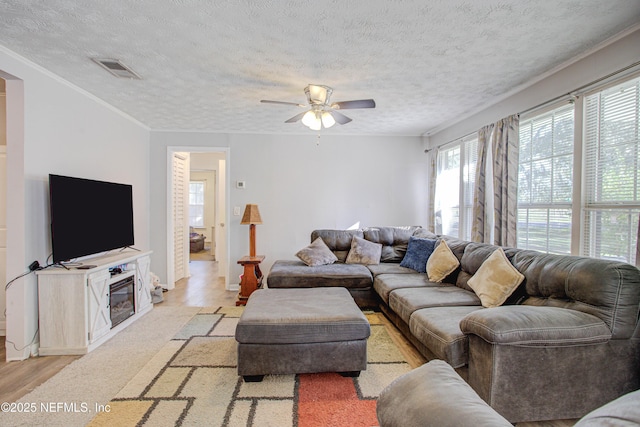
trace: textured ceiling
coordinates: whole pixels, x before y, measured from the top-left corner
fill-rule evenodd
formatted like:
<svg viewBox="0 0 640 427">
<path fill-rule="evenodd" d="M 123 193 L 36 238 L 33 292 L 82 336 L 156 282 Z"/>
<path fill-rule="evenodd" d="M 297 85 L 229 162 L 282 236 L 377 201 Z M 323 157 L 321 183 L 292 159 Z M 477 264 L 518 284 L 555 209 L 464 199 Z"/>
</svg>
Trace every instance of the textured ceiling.
<svg viewBox="0 0 640 427">
<path fill-rule="evenodd" d="M 322 131 L 328 134 L 361 134 L 420 135 L 465 113 L 491 103 L 506 93 L 595 46 L 640 21 L 640 0 L 509 1 L 449 0 L 219 0 L 206 2 L 199 0 L 0 0 L 0 44 L 98 97 L 153 129 L 204 130 L 220 132 L 309 133 L 301 123 L 287 124 L 283 121 L 304 110 L 294 106 L 260 104 L 259 99 L 306 102 L 303 88 L 310 83 L 333 86 L 333 101 L 375 98 L 377 109 L 344 111 L 354 122 Z M 117 79 L 89 59 L 94 57 L 119 59 L 141 76 L 142 80 Z"/>
</svg>

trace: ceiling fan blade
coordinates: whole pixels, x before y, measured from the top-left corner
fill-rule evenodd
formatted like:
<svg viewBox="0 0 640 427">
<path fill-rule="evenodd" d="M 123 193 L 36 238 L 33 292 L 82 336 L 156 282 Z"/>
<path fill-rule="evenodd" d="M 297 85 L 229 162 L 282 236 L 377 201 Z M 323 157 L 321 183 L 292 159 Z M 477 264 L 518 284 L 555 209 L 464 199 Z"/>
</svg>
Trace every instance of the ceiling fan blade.
<svg viewBox="0 0 640 427">
<path fill-rule="evenodd" d="M 302 118 L 306 113 L 306 111 L 305 111 L 285 121 L 285 123 L 293 123 L 298 121 L 302 119 Z"/>
<path fill-rule="evenodd" d="M 374 99 L 366 99 L 362 100 L 358 100 L 348 101 L 337 102 L 332 104 L 331 107 L 337 109 L 352 109 L 371 108 L 375 108 L 376 105 Z"/>
<path fill-rule="evenodd" d="M 259 102 L 264 103 L 278 104 L 287 105 L 294 105 L 300 107 L 306 107 L 306 105 L 292 102 L 277 101 L 269 100 L 262 100 Z"/>
<path fill-rule="evenodd" d="M 330 111 L 331 116 L 335 119 L 336 122 L 342 125 L 343 125 L 352 121 L 352 119 L 348 117 L 343 114 L 336 111 Z"/>
</svg>

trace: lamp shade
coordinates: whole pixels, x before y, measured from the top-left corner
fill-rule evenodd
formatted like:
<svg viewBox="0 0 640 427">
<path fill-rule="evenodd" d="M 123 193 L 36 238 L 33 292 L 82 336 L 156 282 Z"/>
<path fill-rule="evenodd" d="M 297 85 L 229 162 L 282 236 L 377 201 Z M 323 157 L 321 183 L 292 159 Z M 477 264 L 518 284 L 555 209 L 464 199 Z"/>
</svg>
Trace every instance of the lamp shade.
<svg viewBox="0 0 640 427">
<path fill-rule="evenodd" d="M 262 224 L 262 220 L 259 212 L 258 205 L 254 204 L 247 204 L 245 208 L 243 216 L 240 223 L 244 225 L 251 224 Z"/>
</svg>

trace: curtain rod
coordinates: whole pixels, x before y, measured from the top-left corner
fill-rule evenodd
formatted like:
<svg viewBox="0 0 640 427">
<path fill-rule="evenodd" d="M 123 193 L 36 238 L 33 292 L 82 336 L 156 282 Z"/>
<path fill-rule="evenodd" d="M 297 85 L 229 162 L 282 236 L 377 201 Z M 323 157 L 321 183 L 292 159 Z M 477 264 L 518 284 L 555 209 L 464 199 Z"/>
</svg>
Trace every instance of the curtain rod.
<svg viewBox="0 0 640 427">
<path fill-rule="evenodd" d="M 640 61 L 637 61 L 629 65 L 588 83 L 562 95 L 556 97 L 551 99 L 520 112 L 516 114 L 520 115 L 525 114 L 556 102 L 566 97 L 570 97 L 575 96 L 576 93 L 609 79 L 636 67 L 640 66 Z M 447 142 L 431 148 L 425 149 L 423 153 L 428 153 L 434 149 L 438 150 L 442 147 L 458 140 L 456 140 Z M 467 136 L 463 136 L 461 140 Z"/>
<path fill-rule="evenodd" d="M 640 61 L 637 61 L 623 68 L 616 71 L 610 73 L 602 77 L 581 86 L 571 91 L 544 102 L 520 112 L 519 115 L 525 114 L 561 100 L 564 98 L 575 96 L 579 92 L 618 75 L 636 67 L 640 65 Z"/>
</svg>

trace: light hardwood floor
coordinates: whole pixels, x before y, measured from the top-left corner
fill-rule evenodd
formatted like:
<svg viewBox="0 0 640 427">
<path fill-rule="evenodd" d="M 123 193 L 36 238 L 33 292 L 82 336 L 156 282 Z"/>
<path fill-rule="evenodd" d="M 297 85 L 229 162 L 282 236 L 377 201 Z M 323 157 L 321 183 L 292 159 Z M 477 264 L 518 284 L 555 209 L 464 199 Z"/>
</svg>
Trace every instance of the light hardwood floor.
<svg viewBox="0 0 640 427">
<path fill-rule="evenodd" d="M 234 306 L 237 298 L 237 292 L 224 290 L 224 279 L 218 277 L 217 262 L 203 261 L 190 261 L 190 267 L 191 277 L 177 282 L 175 289 L 163 293 L 164 301 L 160 304 L 173 306 L 177 305 L 201 307 L 224 306 Z M 56 356 L 36 357 L 18 362 L 5 362 L 6 355 L 4 337 L 2 337 L 0 352 L 0 402 L 14 402 L 57 373 L 67 365 L 81 356 Z M 415 368 L 425 363 L 425 359 L 381 313 L 376 313 L 385 324 L 390 335 L 403 354 L 410 365 Z M 519 423 L 517 427 L 568 427 L 573 425 L 575 421 L 567 420 L 531 423 Z"/>
</svg>

